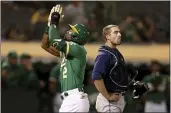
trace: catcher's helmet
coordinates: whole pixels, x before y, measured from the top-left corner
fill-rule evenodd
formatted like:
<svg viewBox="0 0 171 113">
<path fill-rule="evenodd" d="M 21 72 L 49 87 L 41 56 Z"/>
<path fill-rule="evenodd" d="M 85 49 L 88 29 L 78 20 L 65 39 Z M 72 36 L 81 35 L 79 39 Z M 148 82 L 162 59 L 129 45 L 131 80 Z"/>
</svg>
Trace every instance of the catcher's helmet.
<svg viewBox="0 0 171 113">
<path fill-rule="evenodd" d="M 71 35 L 71 41 L 75 42 L 81 45 L 82 45 L 86 44 L 88 35 L 89 35 L 89 33 L 85 26 L 83 24 L 79 24 L 71 25 L 69 24 L 70 27 L 73 31 Z"/>
</svg>

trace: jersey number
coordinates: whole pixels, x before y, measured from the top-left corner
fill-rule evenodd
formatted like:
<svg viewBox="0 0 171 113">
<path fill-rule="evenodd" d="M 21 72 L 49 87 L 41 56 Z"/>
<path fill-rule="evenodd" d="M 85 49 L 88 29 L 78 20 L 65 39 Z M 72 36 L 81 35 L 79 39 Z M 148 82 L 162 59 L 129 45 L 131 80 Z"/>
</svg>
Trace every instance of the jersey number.
<svg viewBox="0 0 171 113">
<path fill-rule="evenodd" d="M 67 59 L 64 58 L 62 61 L 61 65 L 61 69 L 63 66 L 63 71 L 62 76 L 63 78 L 67 78 L 67 72 L 66 63 Z"/>
</svg>

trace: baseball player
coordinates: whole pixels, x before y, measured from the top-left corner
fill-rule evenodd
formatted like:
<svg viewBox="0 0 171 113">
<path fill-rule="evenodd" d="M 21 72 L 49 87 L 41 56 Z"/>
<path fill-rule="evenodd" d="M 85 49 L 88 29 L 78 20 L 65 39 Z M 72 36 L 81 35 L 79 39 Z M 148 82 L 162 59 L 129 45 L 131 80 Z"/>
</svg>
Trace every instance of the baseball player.
<svg viewBox="0 0 171 113">
<path fill-rule="evenodd" d="M 20 86 L 27 89 L 27 88 L 31 89 L 29 88 L 33 89 L 31 88 L 37 88 L 38 84 L 38 79 L 35 71 L 33 67 L 32 63 L 31 59 L 32 61 L 32 56 L 27 53 L 22 53 L 20 56 L 20 71 L 21 69 L 20 74 L 20 78 L 19 82 Z"/>
<path fill-rule="evenodd" d="M 56 5 L 58 6 L 53 7 L 50 14 L 48 26 L 49 26 L 48 34 L 44 35 L 42 43 L 42 47 L 47 51 L 52 54 L 59 57 L 59 56 L 63 59 L 61 64 L 60 71 L 60 78 L 61 90 L 62 92 L 61 97 L 63 101 L 61 106 L 59 110 L 59 112 L 88 112 L 89 110 L 89 102 L 86 92 L 85 94 L 83 88 L 84 86 L 83 82 L 84 78 L 84 75 L 86 63 L 86 51 L 84 47 L 86 43 L 89 32 L 87 30 L 84 25 L 80 24 L 73 25 L 69 25 L 71 29 L 67 31 L 64 37 L 65 38 L 61 38 L 59 34 L 57 29 L 59 21 L 60 21 L 63 16 L 61 15 L 62 9 L 61 5 Z"/>
<path fill-rule="evenodd" d="M 144 82 L 147 83 L 150 89 L 149 92 L 144 101 L 145 101 L 144 106 L 144 112 L 167 112 L 167 107 L 166 102 L 168 98 L 166 98 L 169 93 L 168 94 L 169 90 L 167 87 L 169 81 L 168 80 L 168 76 L 162 73 L 161 70 L 161 64 L 157 61 L 152 61 L 150 67 L 151 67 L 150 69 L 151 73 L 150 74 L 145 76 L 143 79 Z"/>
<path fill-rule="evenodd" d="M 7 56 L 7 60 L 4 61 L 1 66 L 1 71 L 2 69 L 1 73 L 3 85 L 4 88 L 15 88 L 19 87 L 19 80 L 21 76 L 20 75 L 21 69 L 19 68 L 18 61 L 18 53 L 17 55 L 16 51 L 10 51 Z"/>
<path fill-rule="evenodd" d="M 134 80 L 138 73 L 136 70 L 132 69 L 132 68 L 128 70 L 125 63 L 124 58 L 117 48 L 116 47 L 121 44 L 121 35 L 119 27 L 116 25 L 109 25 L 105 27 L 104 28 L 102 33 L 106 41 L 105 45 L 104 45 L 99 48 L 99 52 L 97 58 L 96 56 L 95 64 L 93 69 L 92 78 L 96 87 L 99 92 L 99 94 L 97 97 L 96 104 L 96 108 L 98 112 L 112 112 L 119 113 L 123 112 L 124 106 L 125 108 L 125 103 L 124 96 L 129 86 L 129 85 L 133 85 L 134 89 L 133 93 L 133 97 L 134 99 L 138 99 L 141 95 L 145 94 L 148 90 L 148 86 L 140 81 L 136 81 Z"/>
</svg>

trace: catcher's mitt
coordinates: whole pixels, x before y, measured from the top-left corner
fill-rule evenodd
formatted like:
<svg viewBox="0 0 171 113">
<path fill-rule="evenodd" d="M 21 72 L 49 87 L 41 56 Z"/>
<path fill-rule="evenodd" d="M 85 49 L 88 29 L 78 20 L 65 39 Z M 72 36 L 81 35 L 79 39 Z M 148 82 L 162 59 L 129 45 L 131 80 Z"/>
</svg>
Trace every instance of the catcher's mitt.
<svg viewBox="0 0 171 113">
<path fill-rule="evenodd" d="M 149 91 L 149 89 L 148 85 L 143 82 L 137 81 L 133 84 L 133 94 L 132 95 L 134 99 L 136 99 L 141 98 L 139 97 L 145 94 Z"/>
</svg>

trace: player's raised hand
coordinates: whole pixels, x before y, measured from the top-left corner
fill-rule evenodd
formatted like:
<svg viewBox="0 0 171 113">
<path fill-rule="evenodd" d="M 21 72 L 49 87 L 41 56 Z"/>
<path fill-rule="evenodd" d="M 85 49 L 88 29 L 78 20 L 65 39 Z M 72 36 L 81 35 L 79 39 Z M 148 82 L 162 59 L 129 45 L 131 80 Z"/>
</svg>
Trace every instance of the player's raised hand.
<svg viewBox="0 0 171 113">
<path fill-rule="evenodd" d="M 61 5 L 57 4 L 56 6 L 53 6 L 50 12 L 48 19 L 48 26 L 50 26 L 51 22 L 52 12 L 54 17 L 55 13 L 54 15 L 55 11 L 56 13 L 59 17 L 59 21 L 58 18 L 56 21 L 58 21 L 58 24 L 60 20 L 61 22 L 63 20 L 64 16 L 63 14 L 62 16 L 62 12 L 63 8 L 62 9 Z"/>
<path fill-rule="evenodd" d="M 59 5 L 56 5 L 55 10 L 56 13 L 57 11 L 60 15 L 60 20 L 58 21 L 62 21 L 64 17 L 64 15 L 62 15 L 62 13 L 63 9 L 61 5 L 57 4 Z"/>
<path fill-rule="evenodd" d="M 52 10 L 51 18 L 50 23 L 56 25 L 57 26 L 60 20 L 61 21 L 64 17 L 64 15 L 62 15 L 62 9 L 63 9 L 60 5 L 56 5 Z"/>
<path fill-rule="evenodd" d="M 53 7 L 52 8 L 49 15 L 48 20 L 48 26 L 50 27 L 51 16 L 54 11 L 55 13 L 55 6 Z"/>
</svg>

